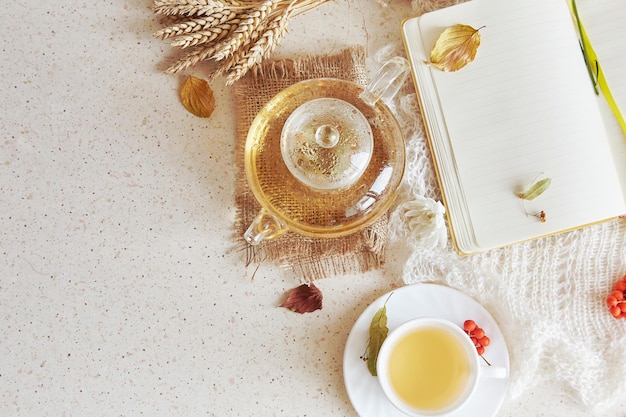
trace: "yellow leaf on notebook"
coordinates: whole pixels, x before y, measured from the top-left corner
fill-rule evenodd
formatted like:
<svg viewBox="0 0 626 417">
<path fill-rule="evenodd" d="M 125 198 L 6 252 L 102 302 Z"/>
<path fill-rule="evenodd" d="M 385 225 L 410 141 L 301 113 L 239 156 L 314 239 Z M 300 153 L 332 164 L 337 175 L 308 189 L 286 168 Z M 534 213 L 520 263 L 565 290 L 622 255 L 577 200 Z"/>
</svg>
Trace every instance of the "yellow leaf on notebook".
<svg viewBox="0 0 626 417">
<path fill-rule="evenodd" d="M 480 29 L 475 29 L 469 25 L 457 24 L 444 30 L 437 40 L 430 54 L 430 64 L 443 71 L 452 72 L 459 70 L 474 60 L 478 48 L 480 44 Z"/>
</svg>

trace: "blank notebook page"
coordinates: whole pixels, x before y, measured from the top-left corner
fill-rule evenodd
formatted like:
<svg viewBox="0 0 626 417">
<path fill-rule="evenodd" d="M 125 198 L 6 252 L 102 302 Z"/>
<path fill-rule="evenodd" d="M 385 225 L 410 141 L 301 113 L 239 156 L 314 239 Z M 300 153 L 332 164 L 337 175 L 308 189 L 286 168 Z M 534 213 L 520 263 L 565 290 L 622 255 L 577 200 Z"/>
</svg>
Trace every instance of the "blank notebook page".
<svg viewBox="0 0 626 417">
<path fill-rule="evenodd" d="M 522 2 L 510 0 L 474 0 L 462 5 L 422 16 L 418 22 L 426 51 L 431 49 L 435 39 L 446 27 L 459 23 L 480 27 L 481 43 L 475 61 L 457 72 L 447 73 L 431 68 L 433 77 L 454 155 L 477 243 L 482 247 L 494 247 L 610 218 L 625 211 L 623 197 L 590 80 L 586 71 L 569 12 L 564 1 L 531 0 Z M 541 196 L 524 204 L 515 195 L 542 174 L 552 179 L 552 186 Z M 544 224 L 533 216 L 524 215 L 524 209 L 531 215 L 543 210 L 548 216 Z"/>
</svg>

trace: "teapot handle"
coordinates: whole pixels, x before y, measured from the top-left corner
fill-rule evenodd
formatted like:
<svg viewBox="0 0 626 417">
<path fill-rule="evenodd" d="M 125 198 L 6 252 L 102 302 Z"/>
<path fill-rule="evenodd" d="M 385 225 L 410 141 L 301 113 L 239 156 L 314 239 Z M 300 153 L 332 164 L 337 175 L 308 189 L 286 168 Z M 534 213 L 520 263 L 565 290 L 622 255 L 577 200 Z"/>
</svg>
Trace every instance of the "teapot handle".
<svg viewBox="0 0 626 417">
<path fill-rule="evenodd" d="M 404 57 L 396 56 L 385 62 L 375 75 L 373 79 L 365 89 L 359 96 L 364 101 L 370 106 L 374 106 L 377 101 L 381 100 L 386 103 L 393 98 L 405 81 L 409 73 L 410 66 L 408 61 Z"/>
<path fill-rule="evenodd" d="M 244 234 L 245 240 L 251 245 L 257 245 L 263 241 L 275 238 L 280 236 L 287 231 L 286 225 L 284 223 L 264 209 L 261 209 Z"/>
</svg>

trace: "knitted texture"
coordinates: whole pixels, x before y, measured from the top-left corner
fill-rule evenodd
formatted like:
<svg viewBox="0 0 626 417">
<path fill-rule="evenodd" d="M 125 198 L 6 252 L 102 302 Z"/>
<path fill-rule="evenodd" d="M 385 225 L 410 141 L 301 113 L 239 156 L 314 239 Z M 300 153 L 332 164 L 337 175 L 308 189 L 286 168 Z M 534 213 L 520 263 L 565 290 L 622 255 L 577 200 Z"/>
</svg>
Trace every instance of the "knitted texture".
<svg viewBox="0 0 626 417">
<path fill-rule="evenodd" d="M 389 251 L 407 253 L 402 277 L 405 284 L 428 282 L 444 284 L 460 290 L 476 299 L 495 317 L 506 339 L 511 361 L 510 381 L 507 390 L 508 399 L 517 398 L 529 388 L 547 380 L 564 382 L 572 397 L 594 412 L 605 412 L 623 395 L 626 377 L 626 320 L 612 318 L 605 301 L 613 286 L 626 272 L 626 219 L 621 219 L 569 232 L 464 257 L 457 254 L 449 241 L 446 248 L 425 248 L 411 240 L 402 218 L 392 211 L 389 226 Z M 441 195 L 427 141 L 419 112 L 415 92 L 412 85 L 400 93 L 393 105 L 404 130 L 407 146 L 407 167 L 397 204 L 422 196 L 440 200 Z M 459 1 L 424 0 L 416 3 L 423 12 L 459 2 Z M 373 58 L 381 62 L 401 50 L 396 46 L 387 46 Z"/>
</svg>

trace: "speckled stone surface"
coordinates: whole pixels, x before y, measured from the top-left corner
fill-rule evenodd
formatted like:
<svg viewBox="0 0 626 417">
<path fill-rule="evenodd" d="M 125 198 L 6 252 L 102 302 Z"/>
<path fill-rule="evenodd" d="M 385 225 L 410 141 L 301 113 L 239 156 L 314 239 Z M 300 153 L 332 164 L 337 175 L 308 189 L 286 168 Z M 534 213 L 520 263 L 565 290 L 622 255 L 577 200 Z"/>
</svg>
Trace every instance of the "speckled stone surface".
<svg viewBox="0 0 626 417">
<path fill-rule="evenodd" d="M 247 268 L 233 235 L 235 110 L 232 94 L 219 80 L 213 83 L 217 109 L 210 119 L 198 119 L 184 110 L 176 95 L 181 78 L 160 72 L 171 53 L 169 45 L 151 36 L 160 26 L 152 13 L 150 0 L 28 2 L 5 3 L 0 19 L 3 30 L 0 51 L 0 218 L 0 416 L 355 416 L 342 381 L 342 358 L 345 341 L 353 323 L 368 304 L 397 284 L 401 263 L 391 255 L 385 269 L 358 276 L 333 277 L 317 283 L 325 296 L 323 310 L 301 316 L 277 307 L 284 292 L 301 282 L 287 271 L 267 265 Z M 383 8 L 374 0 L 337 0 L 294 20 L 275 57 L 337 52 L 350 44 L 363 44 L 371 56 L 385 44 L 400 42 L 400 20 L 413 15 L 409 1 L 393 1 L 393 7 Z M 587 412 L 568 400 L 566 391 L 555 382 L 554 386 L 529 391 L 525 397 L 504 404 L 498 416 L 588 416 Z"/>
</svg>

